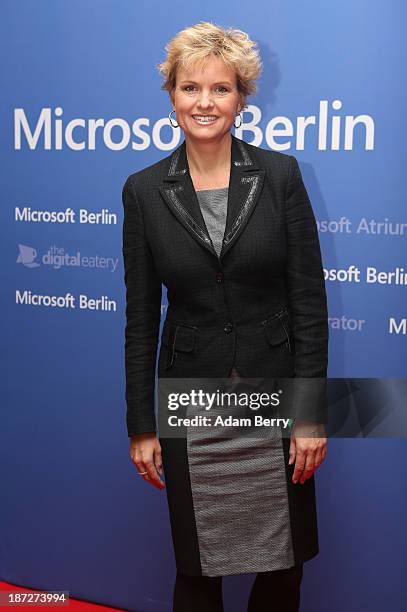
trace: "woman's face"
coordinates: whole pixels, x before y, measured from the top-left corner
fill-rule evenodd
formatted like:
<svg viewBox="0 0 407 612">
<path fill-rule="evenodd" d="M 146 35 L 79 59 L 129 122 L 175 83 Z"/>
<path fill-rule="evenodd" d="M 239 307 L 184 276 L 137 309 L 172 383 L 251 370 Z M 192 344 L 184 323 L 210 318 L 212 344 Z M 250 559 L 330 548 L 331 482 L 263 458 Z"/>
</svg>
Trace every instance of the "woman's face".
<svg viewBox="0 0 407 612">
<path fill-rule="evenodd" d="M 237 88 L 236 75 L 232 68 L 227 67 L 221 58 L 211 56 L 203 69 L 198 66 L 193 66 L 187 71 L 181 67 L 177 70 L 176 85 L 171 97 L 177 122 L 184 131 L 185 137 L 201 141 L 209 141 L 218 140 L 229 131 L 235 119 L 236 115 L 241 109 L 243 105 L 243 99 Z"/>
</svg>

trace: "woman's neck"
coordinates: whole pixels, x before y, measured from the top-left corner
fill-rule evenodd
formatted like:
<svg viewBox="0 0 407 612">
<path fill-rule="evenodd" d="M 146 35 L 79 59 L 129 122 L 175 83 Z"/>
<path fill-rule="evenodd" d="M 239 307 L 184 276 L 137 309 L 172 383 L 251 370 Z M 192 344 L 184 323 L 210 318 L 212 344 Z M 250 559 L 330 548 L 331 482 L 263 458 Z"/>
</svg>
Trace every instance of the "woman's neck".
<svg viewBox="0 0 407 612">
<path fill-rule="evenodd" d="M 205 142 L 188 139 L 186 139 L 186 151 L 189 169 L 191 176 L 209 176 L 218 175 L 223 172 L 229 171 L 231 160 L 231 150 L 232 138 L 230 132 L 224 135 L 220 141 Z"/>
</svg>

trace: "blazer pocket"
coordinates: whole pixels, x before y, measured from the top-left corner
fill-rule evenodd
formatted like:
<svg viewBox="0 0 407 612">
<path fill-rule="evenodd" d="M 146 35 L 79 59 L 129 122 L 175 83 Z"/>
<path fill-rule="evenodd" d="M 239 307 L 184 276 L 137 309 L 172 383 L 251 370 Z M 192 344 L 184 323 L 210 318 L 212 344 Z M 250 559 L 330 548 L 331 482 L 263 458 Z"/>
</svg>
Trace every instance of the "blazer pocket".
<svg viewBox="0 0 407 612">
<path fill-rule="evenodd" d="M 167 320 L 164 324 L 161 340 L 162 345 L 167 348 L 167 360 L 165 368 L 167 370 L 173 365 L 174 361 L 177 356 L 178 352 L 185 353 L 190 353 L 194 351 L 196 347 L 197 327 L 178 324 L 168 321 Z"/>
<path fill-rule="evenodd" d="M 273 315 L 272 315 L 262 322 L 268 344 L 273 347 L 285 344 L 290 354 L 294 354 L 294 344 L 287 310 L 283 310 Z"/>
</svg>

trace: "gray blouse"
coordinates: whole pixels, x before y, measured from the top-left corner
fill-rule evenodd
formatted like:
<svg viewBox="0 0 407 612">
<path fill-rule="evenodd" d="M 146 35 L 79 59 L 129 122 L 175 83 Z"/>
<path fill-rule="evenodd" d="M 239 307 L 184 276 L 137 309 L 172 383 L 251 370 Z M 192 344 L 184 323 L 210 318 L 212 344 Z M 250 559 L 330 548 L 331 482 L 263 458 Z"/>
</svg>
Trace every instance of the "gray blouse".
<svg viewBox="0 0 407 612">
<path fill-rule="evenodd" d="M 196 191 L 197 197 L 206 226 L 216 251 L 219 256 L 221 250 L 226 222 L 228 194 L 228 187 Z"/>
</svg>

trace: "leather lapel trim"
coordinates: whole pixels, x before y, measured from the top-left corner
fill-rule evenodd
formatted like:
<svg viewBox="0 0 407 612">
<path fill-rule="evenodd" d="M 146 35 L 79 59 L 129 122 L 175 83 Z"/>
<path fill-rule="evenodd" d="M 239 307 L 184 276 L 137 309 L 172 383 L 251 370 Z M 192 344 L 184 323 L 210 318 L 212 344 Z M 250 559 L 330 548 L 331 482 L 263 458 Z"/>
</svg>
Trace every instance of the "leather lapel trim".
<svg viewBox="0 0 407 612">
<path fill-rule="evenodd" d="M 170 208 L 182 224 L 197 241 L 202 246 L 207 249 L 217 257 L 216 251 L 214 248 L 205 223 L 193 185 L 188 172 L 185 176 L 185 180 L 171 186 L 161 186 L 160 191 Z"/>
<path fill-rule="evenodd" d="M 258 201 L 264 181 L 265 170 L 259 168 L 256 162 L 250 154 L 244 142 L 238 139 L 232 133 L 231 163 L 226 224 L 220 259 L 229 250 L 241 234 Z M 218 258 L 204 220 L 189 171 L 185 141 L 171 155 L 167 174 L 159 189 L 165 201 L 177 218 L 198 243 Z"/>
<path fill-rule="evenodd" d="M 259 199 L 264 181 L 265 171 L 259 170 L 248 172 L 239 172 L 232 167 L 228 196 L 228 205 L 225 229 L 222 248 L 220 255 L 222 258 L 242 233 Z"/>
</svg>

